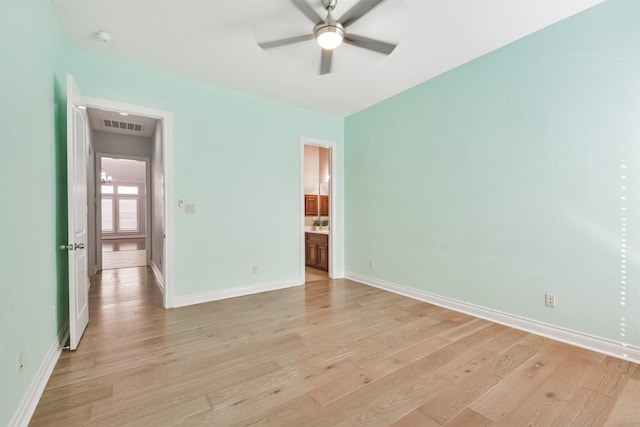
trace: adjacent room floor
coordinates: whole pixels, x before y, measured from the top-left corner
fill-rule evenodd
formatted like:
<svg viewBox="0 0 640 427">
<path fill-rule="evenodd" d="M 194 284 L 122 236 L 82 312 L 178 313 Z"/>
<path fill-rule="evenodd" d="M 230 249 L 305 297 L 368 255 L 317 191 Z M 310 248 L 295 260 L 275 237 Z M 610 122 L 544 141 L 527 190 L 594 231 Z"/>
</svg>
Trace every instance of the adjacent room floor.
<svg viewBox="0 0 640 427">
<path fill-rule="evenodd" d="M 306 285 L 168 310 L 162 309 L 162 297 L 149 267 L 105 270 L 93 278 L 90 293 L 90 322 L 77 351 L 62 353 L 33 416 L 31 426 L 83 426 L 92 425 L 147 426 L 199 425 L 348 426 L 361 425 L 394 426 L 608 426 L 637 425 L 640 418 L 640 366 L 343 279 L 314 282 Z"/>
<path fill-rule="evenodd" d="M 125 239 L 102 239 L 102 266 L 103 270 L 142 266 L 146 265 L 146 259 L 145 238 L 130 238 Z"/>
<path fill-rule="evenodd" d="M 327 272 L 313 267 L 305 266 L 305 283 L 309 283 L 321 280 L 328 280 L 329 276 Z"/>
</svg>

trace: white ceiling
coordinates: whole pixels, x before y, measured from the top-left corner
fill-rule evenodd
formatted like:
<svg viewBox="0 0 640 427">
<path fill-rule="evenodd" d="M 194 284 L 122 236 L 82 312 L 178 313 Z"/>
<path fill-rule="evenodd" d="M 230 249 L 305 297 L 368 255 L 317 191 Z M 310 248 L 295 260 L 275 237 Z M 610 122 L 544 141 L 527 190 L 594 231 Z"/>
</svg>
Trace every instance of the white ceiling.
<svg viewBox="0 0 640 427">
<path fill-rule="evenodd" d="M 118 181 L 121 182 L 140 183 L 145 182 L 146 173 L 145 172 L 145 162 L 129 159 L 117 159 L 106 157 L 102 157 L 101 162 L 101 170 L 104 171 L 107 176 L 111 176 L 114 182 Z"/>
<path fill-rule="evenodd" d="M 87 111 L 92 127 L 95 131 L 123 134 L 149 138 L 153 135 L 157 121 L 157 119 L 119 112 L 88 107 Z M 104 126 L 106 121 L 110 126 Z M 132 126 L 135 130 L 130 130 Z"/>
<path fill-rule="evenodd" d="M 349 32 L 399 44 L 391 55 L 385 56 L 347 45 L 340 46 L 334 53 L 333 73 L 319 76 L 320 50 L 313 40 L 263 51 L 256 43 L 310 33 L 314 25 L 288 0 L 52 0 L 66 40 L 74 48 L 132 63 L 142 64 L 190 78 L 342 117 L 347 116 L 520 38 L 601 2 L 603 0 L 387 0 L 348 28 Z M 339 0 L 334 16 L 339 17 L 354 4 L 357 0 Z M 101 42 L 94 36 L 97 31 L 110 31 L 114 37 L 110 43 Z M 319 0 L 308 0 L 320 15 L 324 16 Z"/>
</svg>

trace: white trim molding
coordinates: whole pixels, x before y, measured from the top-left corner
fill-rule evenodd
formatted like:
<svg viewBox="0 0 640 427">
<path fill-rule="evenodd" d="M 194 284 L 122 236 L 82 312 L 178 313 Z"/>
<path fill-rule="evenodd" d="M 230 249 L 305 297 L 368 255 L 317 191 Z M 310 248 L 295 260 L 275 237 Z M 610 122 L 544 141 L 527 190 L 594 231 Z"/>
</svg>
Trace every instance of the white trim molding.
<svg viewBox="0 0 640 427">
<path fill-rule="evenodd" d="M 11 427 L 17 427 L 28 426 L 44 390 L 59 358 L 62 351 L 62 348 L 67 341 L 69 332 L 68 325 L 65 325 L 59 333 L 45 355 L 42 362 L 33 379 L 8 425 Z"/>
<path fill-rule="evenodd" d="M 159 287 L 163 292 L 164 290 L 164 279 L 163 275 L 161 271 L 156 264 L 155 261 L 151 260 L 150 265 L 151 268 Z"/>
<path fill-rule="evenodd" d="M 640 347 L 630 345 L 594 336 L 580 332 L 510 314 L 446 297 L 441 296 L 420 290 L 351 272 L 347 272 L 344 276 L 348 279 L 404 296 L 467 314 L 548 338 L 636 363 L 640 363 Z"/>
<path fill-rule="evenodd" d="M 304 169 L 304 149 L 305 145 L 321 147 L 329 149 L 330 184 L 329 217 L 330 222 L 329 231 L 329 264 L 328 271 L 329 277 L 333 279 L 342 278 L 343 273 L 337 271 L 336 264 L 338 249 L 337 231 L 339 226 L 338 209 L 337 181 L 342 178 L 337 176 L 339 154 L 336 142 L 301 136 L 299 142 L 300 176 L 299 212 L 305 212 L 304 198 L 305 194 L 304 187 L 305 180 Z M 304 214 L 301 214 L 300 219 L 301 226 L 300 257 L 300 269 L 304 277 L 305 267 L 305 231 Z"/>
<path fill-rule="evenodd" d="M 264 292 L 299 286 L 304 284 L 304 280 L 300 277 L 292 279 L 266 282 L 219 290 L 210 291 L 182 296 L 174 296 L 174 307 L 180 307 L 243 296 Z"/>
<path fill-rule="evenodd" d="M 164 181 L 164 254 L 163 258 L 164 270 L 164 277 L 162 291 L 162 303 L 165 309 L 173 307 L 174 252 L 173 241 L 173 212 L 174 208 L 173 201 L 173 112 L 106 99 L 85 96 L 81 98 L 85 106 L 150 117 L 160 120 L 162 127 L 162 147 L 164 163 L 163 167 Z"/>
</svg>

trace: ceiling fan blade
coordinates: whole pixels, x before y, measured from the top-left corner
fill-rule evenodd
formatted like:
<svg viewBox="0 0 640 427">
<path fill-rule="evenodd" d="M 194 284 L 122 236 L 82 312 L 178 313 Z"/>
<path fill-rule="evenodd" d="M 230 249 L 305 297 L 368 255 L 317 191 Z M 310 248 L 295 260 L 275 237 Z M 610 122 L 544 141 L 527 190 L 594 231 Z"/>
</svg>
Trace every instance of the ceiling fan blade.
<svg viewBox="0 0 640 427">
<path fill-rule="evenodd" d="M 313 39 L 314 38 L 313 34 L 306 34 L 308 35 L 303 35 L 276 40 L 266 42 L 258 43 L 258 45 L 263 49 L 267 49 L 287 45 Z"/>
<path fill-rule="evenodd" d="M 305 0 L 291 0 L 294 5 L 306 16 L 315 24 L 323 23 L 324 21 L 313 9 Z"/>
<path fill-rule="evenodd" d="M 343 39 L 344 43 L 350 44 L 355 46 L 385 54 L 390 54 L 394 50 L 397 45 L 390 43 L 381 41 L 358 35 L 349 33 Z"/>
<path fill-rule="evenodd" d="M 331 69 L 332 55 L 333 50 L 326 49 L 322 49 L 321 58 L 320 75 L 322 75 L 330 73 Z"/>
<path fill-rule="evenodd" d="M 339 21 L 345 28 L 352 24 L 378 5 L 385 0 L 361 0 L 352 7 L 340 17 Z"/>
</svg>

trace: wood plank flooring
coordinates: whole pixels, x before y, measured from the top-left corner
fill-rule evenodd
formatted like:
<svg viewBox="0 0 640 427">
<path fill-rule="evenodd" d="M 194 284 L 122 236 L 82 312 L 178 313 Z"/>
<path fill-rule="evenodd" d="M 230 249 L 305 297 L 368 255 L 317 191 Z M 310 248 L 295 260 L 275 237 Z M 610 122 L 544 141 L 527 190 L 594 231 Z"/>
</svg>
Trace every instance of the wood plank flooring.
<svg viewBox="0 0 640 427">
<path fill-rule="evenodd" d="M 115 269 L 144 266 L 146 265 L 146 249 L 140 250 L 111 251 L 103 252 L 102 259 L 102 266 L 103 270 Z"/>
<path fill-rule="evenodd" d="M 124 238 L 120 239 L 102 239 L 102 270 L 143 266 L 147 264 L 146 260 L 145 238 Z"/>
<path fill-rule="evenodd" d="M 292 288 L 170 310 L 161 308 L 161 296 L 148 267 L 107 270 L 92 280 L 90 323 L 77 351 L 62 353 L 33 417 L 31 426 L 76 426 L 99 425 L 136 426 L 212 425 L 217 426 L 391 426 L 640 426 L 640 366 L 574 347 L 346 280 L 326 280 Z"/>
<path fill-rule="evenodd" d="M 145 238 L 125 238 L 113 239 L 102 237 L 102 251 L 104 252 L 137 250 L 146 249 L 145 244 Z"/>
<path fill-rule="evenodd" d="M 305 282 L 307 283 L 314 282 L 320 280 L 327 280 L 329 277 L 327 272 L 319 269 L 307 266 L 305 266 Z"/>
</svg>

